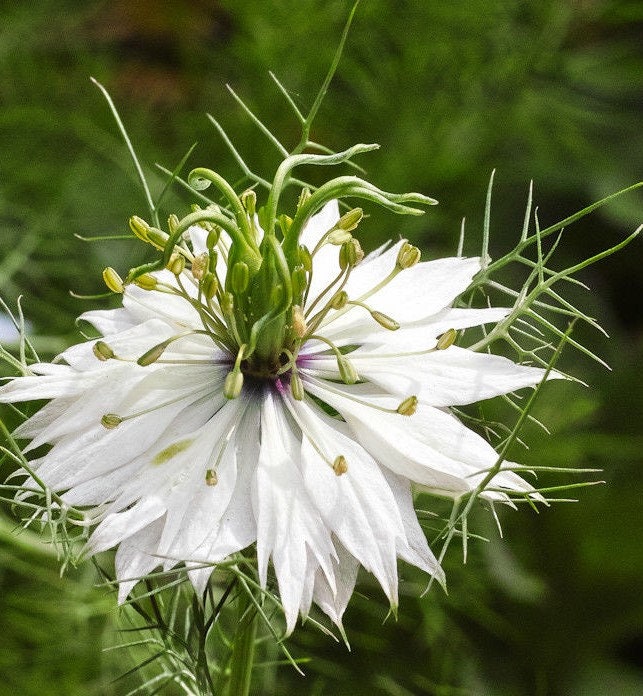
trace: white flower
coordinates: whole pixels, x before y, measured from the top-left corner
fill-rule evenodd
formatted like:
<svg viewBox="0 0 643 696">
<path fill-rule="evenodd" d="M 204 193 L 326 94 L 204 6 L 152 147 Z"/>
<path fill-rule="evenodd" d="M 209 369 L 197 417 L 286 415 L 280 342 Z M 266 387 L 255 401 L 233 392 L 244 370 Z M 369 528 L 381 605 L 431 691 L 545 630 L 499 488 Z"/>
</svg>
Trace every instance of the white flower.
<svg viewBox="0 0 643 696">
<path fill-rule="evenodd" d="M 55 363 L 30 366 L 34 376 L 19 377 L 0 389 L 0 402 L 50 400 L 14 433 L 30 441 L 25 452 L 49 443 L 51 449 L 30 463 L 39 478 L 71 505 L 86 509 L 97 525 L 89 543 L 94 553 L 115 547 L 121 602 L 139 579 L 160 565 L 167 569 L 185 561 L 195 588 L 202 590 L 215 564 L 256 543 L 259 578 L 264 585 L 272 561 L 289 633 L 314 602 L 339 626 L 361 565 L 376 577 L 393 606 L 398 602 L 398 557 L 443 581 L 443 575 L 413 511 L 412 484 L 455 497 L 474 489 L 497 460 L 497 453 L 485 440 L 463 425 L 448 409 L 537 384 L 544 371 L 450 345 L 455 330 L 495 322 L 507 315 L 505 309 L 459 309 L 450 307 L 481 267 L 478 258 L 450 258 L 418 263 L 418 251 L 403 241 L 365 257 L 347 229 L 361 214 L 341 218 L 333 200 L 307 221 L 299 238 L 299 264 L 293 271 L 290 304 L 282 302 L 285 281 L 278 250 L 266 251 L 260 243 L 263 232 L 249 219 L 262 252 L 262 272 L 253 276 L 252 262 L 237 261 L 226 233 L 193 226 L 173 257 L 174 266 L 125 285 L 122 309 L 87 312 L 82 318 L 94 325 L 105 339 L 72 346 Z M 512 471 L 499 472 L 487 497 L 508 500 L 499 490 L 530 492 L 532 488 Z M 120 281 L 109 273 L 106 280 L 118 290 Z"/>
</svg>

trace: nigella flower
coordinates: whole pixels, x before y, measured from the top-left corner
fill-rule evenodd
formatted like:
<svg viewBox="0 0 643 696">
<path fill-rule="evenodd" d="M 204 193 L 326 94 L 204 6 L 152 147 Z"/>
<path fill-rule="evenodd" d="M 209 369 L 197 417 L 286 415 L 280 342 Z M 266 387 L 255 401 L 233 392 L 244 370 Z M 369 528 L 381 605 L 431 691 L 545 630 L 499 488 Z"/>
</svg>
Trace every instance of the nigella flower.
<svg viewBox="0 0 643 696">
<path fill-rule="evenodd" d="M 480 268 L 480 259 L 459 257 L 420 262 L 420 251 L 403 240 L 365 256 L 352 233 L 363 216 L 358 207 L 341 216 L 331 188 L 302 193 L 294 219 L 276 215 L 276 190 L 257 216 L 252 190 L 239 198 L 212 171 L 199 169 L 192 182 L 213 181 L 229 200 L 231 212 L 214 207 L 169 220 L 169 234 L 133 217 L 133 232 L 163 252 L 163 260 L 149 268 L 132 271 L 124 283 L 111 268 L 104 273 L 108 287 L 123 294 L 122 308 L 88 312 L 82 316 L 104 336 L 69 348 L 54 363 L 31 365 L 32 375 L 16 378 L 0 390 L 0 402 L 50 400 L 14 434 L 30 440 L 25 451 L 51 446 L 30 464 L 34 474 L 69 505 L 83 509 L 96 526 L 88 545 L 92 554 L 117 547 L 115 562 L 122 602 L 139 579 L 160 566 L 167 569 L 184 562 L 196 590 L 202 591 L 215 564 L 255 544 L 259 578 L 265 586 L 272 562 L 289 633 L 314 602 L 339 626 L 361 565 L 376 577 L 393 606 L 398 600 L 397 560 L 402 559 L 443 582 L 443 574 L 414 513 L 412 486 L 455 497 L 475 489 L 498 459 L 491 445 L 457 419 L 449 409 L 537 384 L 544 372 L 488 353 L 476 353 L 453 344 L 459 330 L 501 320 L 508 310 L 452 308 Z M 396 210 L 409 201 L 432 202 L 428 199 L 387 196 L 353 177 L 343 177 L 346 195 L 362 195 Z M 524 480 L 510 470 L 498 472 L 486 497 L 507 501 L 511 492 L 536 495 Z M 36 482 L 28 476 L 24 488 L 36 488 Z"/>
</svg>

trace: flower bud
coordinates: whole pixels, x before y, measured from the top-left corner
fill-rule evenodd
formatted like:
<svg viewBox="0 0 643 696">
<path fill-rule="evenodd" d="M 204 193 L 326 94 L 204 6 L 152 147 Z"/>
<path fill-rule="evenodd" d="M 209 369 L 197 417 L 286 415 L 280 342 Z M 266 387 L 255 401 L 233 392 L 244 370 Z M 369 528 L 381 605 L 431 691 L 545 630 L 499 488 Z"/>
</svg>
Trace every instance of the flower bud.
<svg viewBox="0 0 643 696">
<path fill-rule="evenodd" d="M 412 416 L 416 411 L 418 403 L 418 397 L 413 395 L 414 396 L 410 396 L 400 403 L 397 409 L 397 413 L 404 416 Z"/>
<path fill-rule="evenodd" d="M 439 350 L 444 350 L 451 346 L 455 341 L 457 337 L 457 333 L 455 329 L 451 328 L 441 335 L 436 344 L 436 348 Z"/>
<path fill-rule="evenodd" d="M 398 268 L 402 270 L 410 268 L 418 263 L 421 257 L 421 253 L 418 248 L 405 241 L 398 253 L 396 264 Z"/>
<path fill-rule="evenodd" d="M 332 468 L 334 472 L 337 476 L 340 476 L 348 471 L 348 467 L 346 459 L 344 455 L 340 455 L 335 458 L 333 463 Z"/>
<path fill-rule="evenodd" d="M 124 289 L 123 280 L 115 270 L 111 267 L 108 267 L 103 270 L 103 279 L 108 289 L 115 293 L 123 294 Z"/>
</svg>

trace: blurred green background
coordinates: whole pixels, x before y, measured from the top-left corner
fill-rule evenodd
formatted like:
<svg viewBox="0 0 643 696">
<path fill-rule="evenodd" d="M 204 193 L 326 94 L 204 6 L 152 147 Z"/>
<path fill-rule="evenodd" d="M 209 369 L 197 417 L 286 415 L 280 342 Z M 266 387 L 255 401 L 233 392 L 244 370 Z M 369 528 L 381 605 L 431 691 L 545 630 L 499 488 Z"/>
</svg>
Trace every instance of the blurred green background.
<svg viewBox="0 0 643 696">
<path fill-rule="evenodd" d="M 145 259 L 139 243 L 86 244 L 73 235 L 126 234 L 128 216 L 147 212 L 134 173 L 103 98 L 88 79 L 92 74 L 110 90 L 156 191 L 163 185 L 154 162 L 173 168 L 193 143 L 199 142 L 188 164 L 209 166 L 234 180 L 240 173 L 204 113 L 216 115 L 255 170 L 269 176 L 277 156 L 225 90 L 228 82 L 289 147 L 298 139 L 298 127 L 267 73 L 273 70 L 303 109 L 310 105 L 329 65 L 351 4 L 342 0 L 221 1 L 42 0 L 0 7 L 0 296 L 12 303 L 21 294 L 35 344 L 46 358 L 79 338 L 73 318 L 96 303 L 74 299 L 68 293 L 102 293 L 100 274 L 107 262 L 122 271 Z M 365 577 L 346 615 L 352 653 L 307 626 L 297 630 L 289 645 L 296 655 L 312 655 L 305 681 L 289 668 L 260 675 L 256 693 L 403 696 L 411 695 L 643 694 L 643 553 L 641 549 L 643 300 L 640 241 L 582 276 L 591 289 L 580 302 L 612 335 L 582 334 L 613 367 L 612 373 L 569 352 L 563 365 L 591 386 L 552 385 L 538 412 L 553 434 L 527 433 L 531 450 L 518 455 L 524 463 L 603 468 L 607 485 L 579 491 L 580 504 L 560 504 L 537 515 L 525 509 L 503 515 L 504 541 L 483 512 L 475 518 L 476 530 L 491 537 L 490 543 L 473 543 L 466 567 L 455 544 L 447 559 L 449 595 L 434 591 L 420 600 L 424 579 L 405 567 L 399 621 L 390 620 L 382 593 Z M 454 252 L 462 216 L 467 216 L 468 253 L 477 253 L 488 174 L 497 167 L 492 223 L 492 256 L 511 248 L 519 233 L 529 180 L 533 178 L 541 223 L 549 224 L 641 178 L 642 6 L 637 0 L 426 1 L 362 0 L 335 80 L 314 125 L 313 138 L 337 150 L 358 142 L 380 142 L 382 149 L 361 160 L 375 184 L 392 191 L 418 190 L 441 200 L 424 218 L 408 220 L 381 213 L 363 227 L 362 244 L 370 249 L 388 237 L 407 236 L 423 247 L 427 257 Z M 0 695 L 125 694 L 132 685 L 111 681 L 131 666 L 125 657 L 101 651 L 115 640 L 114 597 L 94 587 L 96 578 L 89 564 L 60 578 L 55 556 L 25 533 L 16 539 L 9 510 L 0 519 Z M 568 230 L 560 250 L 559 267 L 616 243 L 639 224 L 640 197 L 629 194 Z M 168 201 L 179 213 L 188 200 L 175 193 Z"/>
</svg>

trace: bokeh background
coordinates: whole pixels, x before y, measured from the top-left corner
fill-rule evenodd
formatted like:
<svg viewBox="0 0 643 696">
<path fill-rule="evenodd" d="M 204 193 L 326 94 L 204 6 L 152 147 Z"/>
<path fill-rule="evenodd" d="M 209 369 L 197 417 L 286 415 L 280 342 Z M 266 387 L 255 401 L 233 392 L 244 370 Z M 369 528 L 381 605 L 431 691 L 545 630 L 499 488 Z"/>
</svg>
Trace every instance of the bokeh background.
<svg viewBox="0 0 643 696">
<path fill-rule="evenodd" d="M 73 318 L 96 303 L 74 299 L 68 293 L 102 293 L 101 270 L 108 263 L 123 271 L 146 258 L 138 243 L 84 243 L 73 235 L 125 234 L 130 214 L 145 214 L 144 200 L 104 100 L 88 79 L 91 74 L 110 90 L 154 188 L 163 186 L 154 162 L 173 168 L 194 142 L 199 142 L 188 165 L 206 165 L 236 180 L 236 165 L 204 114 L 216 115 L 255 170 L 269 174 L 277 157 L 225 89 L 228 82 L 288 146 L 298 139 L 297 124 L 267 74 L 272 69 L 303 109 L 310 105 L 330 63 L 351 4 L 343 0 L 138 0 L 40 0 L 0 6 L 0 295 L 12 305 L 20 294 L 36 346 L 46 358 L 79 338 Z M 399 620 L 388 619 L 385 600 L 366 576 L 346 615 L 351 653 L 306 625 L 288 642 L 295 655 L 311 655 L 305 681 L 288 667 L 258 673 L 256 693 L 357 695 L 623 695 L 643 693 L 642 410 L 643 318 L 642 247 L 639 242 L 581 276 L 591 289 L 579 301 L 611 334 L 610 342 L 596 333 L 580 333 L 612 367 L 612 372 L 569 352 L 563 365 L 591 386 L 552 385 L 537 412 L 553 433 L 527 432 L 530 450 L 520 455 L 523 462 L 601 468 L 607 484 L 579 491 L 579 503 L 557 505 L 537 515 L 526 509 L 504 515 L 502 541 L 485 513 L 475 518 L 476 530 L 491 540 L 472 543 L 466 567 L 456 544 L 445 561 L 450 579 L 448 597 L 435 590 L 420 600 L 424 579 L 405 567 Z M 466 0 L 362 0 L 334 83 L 318 116 L 312 137 L 337 150 L 358 142 L 380 142 L 382 149 L 362 160 L 374 182 L 386 190 L 419 190 L 441 200 L 424 218 L 409 220 L 378 213 L 361 235 L 367 249 L 392 236 L 408 236 L 431 256 L 454 252 L 462 216 L 467 218 L 468 253 L 477 253 L 488 175 L 496 167 L 491 252 L 495 257 L 512 246 L 519 232 L 530 178 L 543 227 L 641 178 L 642 5 L 635 0 Z M 136 682 L 112 681 L 131 666 L 126 655 L 102 652 L 113 641 L 118 617 L 112 594 L 95 587 L 96 575 L 89 564 L 60 576 L 55 554 L 28 534 L 16 535 L 8 506 L 0 516 L 0 695 L 125 694 Z M 630 193 L 568 230 L 560 250 L 559 267 L 618 242 L 639 224 L 641 197 Z M 181 211 L 188 200 L 174 193 L 167 201 Z"/>
</svg>

